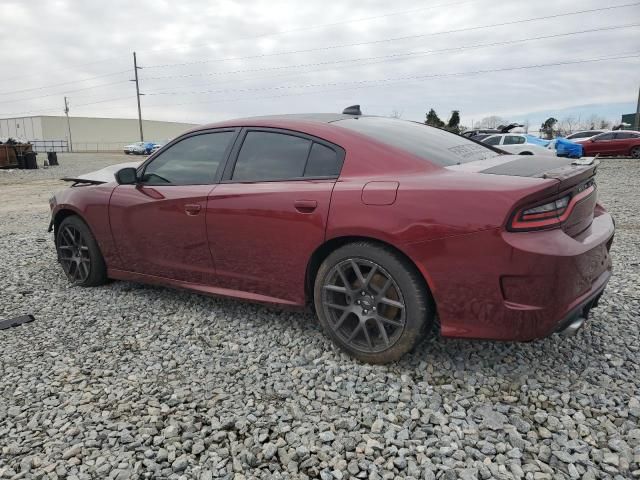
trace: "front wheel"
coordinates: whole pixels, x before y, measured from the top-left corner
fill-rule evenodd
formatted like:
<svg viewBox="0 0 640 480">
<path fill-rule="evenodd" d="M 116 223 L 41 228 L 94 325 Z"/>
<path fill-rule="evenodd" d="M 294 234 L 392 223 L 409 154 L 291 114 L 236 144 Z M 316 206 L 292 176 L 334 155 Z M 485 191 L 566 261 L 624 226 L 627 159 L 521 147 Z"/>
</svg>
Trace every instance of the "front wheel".
<svg viewBox="0 0 640 480">
<path fill-rule="evenodd" d="M 315 280 L 314 295 L 316 313 L 323 328 L 336 344 L 350 355 L 362 361 L 381 364 L 395 361 L 414 348 L 421 339 L 434 317 L 433 303 L 419 272 L 409 261 L 390 248 L 369 242 L 358 242 L 345 245 L 331 253 L 320 266 Z"/>
<path fill-rule="evenodd" d="M 633 158 L 640 159 L 640 146 L 639 146 L 632 148 L 630 154 Z"/>
<path fill-rule="evenodd" d="M 102 285 L 107 282 L 106 266 L 98 245 L 88 226 L 77 216 L 69 216 L 62 221 L 57 230 L 56 237 L 56 247 L 58 258 L 67 277 L 72 284 L 85 287 Z"/>
</svg>

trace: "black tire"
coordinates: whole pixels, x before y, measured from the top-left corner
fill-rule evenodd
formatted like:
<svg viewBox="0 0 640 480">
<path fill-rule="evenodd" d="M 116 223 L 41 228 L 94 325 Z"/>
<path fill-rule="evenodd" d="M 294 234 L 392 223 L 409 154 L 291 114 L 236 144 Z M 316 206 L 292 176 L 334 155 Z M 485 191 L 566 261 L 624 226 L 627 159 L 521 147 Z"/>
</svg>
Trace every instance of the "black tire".
<svg viewBox="0 0 640 480">
<path fill-rule="evenodd" d="M 73 215 L 64 219 L 56 230 L 56 247 L 58 258 L 69 281 L 74 285 L 85 287 L 101 286 L 107 282 L 107 271 L 105 262 L 95 238 L 86 224 L 80 217 Z"/>
<path fill-rule="evenodd" d="M 518 155 L 533 155 L 532 152 L 526 151 L 524 152 L 522 152 Z"/>
<path fill-rule="evenodd" d="M 377 364 L 382 364 L 396 361 L 417 345 L 433 322 L 435 315 L 435 308 L 430 294 L 421 275 L 414 265 L 393 249 L 373 242 L 363 241 L 348 244 L 337 249 L 328 256 L 321 265 L 315 278 L 314 293 L 315 309 L 321 325 L 329 337 L 343 350 L 351 356 L 361 361 Z M 357 274 L 353 263 L 357 264 Z"/>
<path fill-rule="evenodd" d="M 635 146 L 637 147 L 632 148 L 630 152 L 630 156 L 636 159 L 640 159 L 640 148 L 639 146 Z"/>
<path fill-rule="evenodd" d="M 128 151 L 124 151 L 125 154 L 128 155 L 131 153 Z"/>
</svg>

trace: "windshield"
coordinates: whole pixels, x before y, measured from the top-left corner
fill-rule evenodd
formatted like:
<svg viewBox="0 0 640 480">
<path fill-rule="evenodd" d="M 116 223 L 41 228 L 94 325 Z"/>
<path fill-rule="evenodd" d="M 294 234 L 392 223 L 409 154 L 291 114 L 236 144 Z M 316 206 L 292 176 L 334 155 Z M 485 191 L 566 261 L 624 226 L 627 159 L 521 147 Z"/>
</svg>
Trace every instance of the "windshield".
<svg viewBox="0 0 640 480">
<path fill-rule="evenodd" d="M 492 158 L 500 155 L 496 151 L 466 138 L 440 129 L 430 127 L 420 123 L 381 117 L 354 117 L 333 122 L 333 124 L 358 132 L 386 144 L 406 151 L 423 159 L 438 165 L 447 166 Z"/>
</svg>

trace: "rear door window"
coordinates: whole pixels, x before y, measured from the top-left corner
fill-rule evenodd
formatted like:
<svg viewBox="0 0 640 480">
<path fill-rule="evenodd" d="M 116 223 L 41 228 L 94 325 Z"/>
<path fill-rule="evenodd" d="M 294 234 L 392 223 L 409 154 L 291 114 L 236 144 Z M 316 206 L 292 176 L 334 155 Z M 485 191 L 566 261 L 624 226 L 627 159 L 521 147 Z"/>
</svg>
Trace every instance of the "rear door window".
<svg viewBox="0 0 640 480">
<path fill-rule="evenodd" d="M 246 135 L 237 159 L 232 177 L 236 181 L 263 181 L 283 179 L 299 178 L 303 176 L 306 161 L 312 142 L 307 139 L 291 135 L 269 132 L 249 131 Z"/>
<path fill-rule="evenodd" d="M 338 156 L 335 150 L 321 144 L 314 142 L 311 148 L 304 172 L 304 177 L 329 177 L 338 176 L 340 169 L 340 164 Z"/>
<path fill-rule="evenodd" d="M 523 136 L 515 135 L 508 135 L 504 137 L 503 145 L 525 144 L 525 139 Z"/>
<path fill-rule="evenodd" d="M 619 132 L 615 134 L 615 138 L 618 139 L 628 139 L 639 138 L 639 135 L 631 132 Z"/>
<path fill-rule="evenodd" d="M 501 136 L 493 136 L 483 140 L 483 143 L 494 146 L 497 145 L 499 145 L 501 140 Z"/>
<path fill-rule="evenodd" d="M 334 149 L 313 140 L 291 134 L 274 132 L 258 131 L 248 131 L 240 149 L 231 179 L 238 182 L 253 182 L 312 178 L 335 177 L 339 175 L 342 163 L 342 156 Z"/>
</svg>

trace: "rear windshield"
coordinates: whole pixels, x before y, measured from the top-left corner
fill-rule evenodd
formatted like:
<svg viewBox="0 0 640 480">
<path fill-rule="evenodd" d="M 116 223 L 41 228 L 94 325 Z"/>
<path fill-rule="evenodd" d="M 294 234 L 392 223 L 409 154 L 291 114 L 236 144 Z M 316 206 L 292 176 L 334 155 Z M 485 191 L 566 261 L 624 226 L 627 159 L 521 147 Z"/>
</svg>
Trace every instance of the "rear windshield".
<svg viewBox="0 0 640 480">
<path fill-rule="evenodd" d="M 373 139 L 403 150 L 433 163 L 443 166 L 448 166 L 493 158 L 499 155 L 497 152 L 470 139 L 419 123 L 382 117 L 355 117 L 334 122 L 332 124 L 352 130 L 370 137 Z"/>
</svg>

